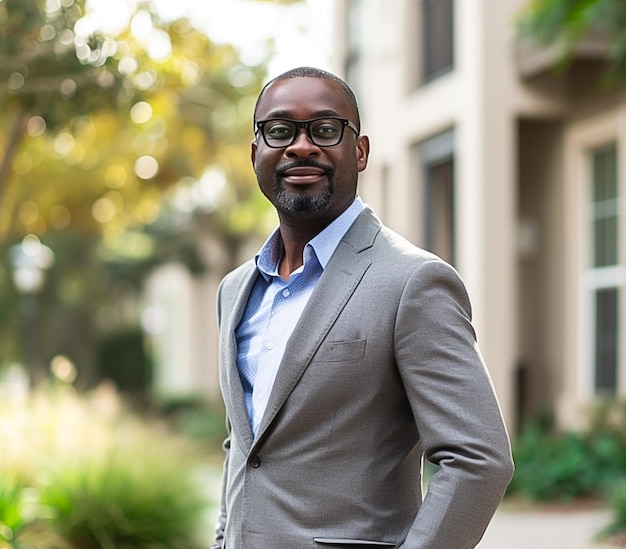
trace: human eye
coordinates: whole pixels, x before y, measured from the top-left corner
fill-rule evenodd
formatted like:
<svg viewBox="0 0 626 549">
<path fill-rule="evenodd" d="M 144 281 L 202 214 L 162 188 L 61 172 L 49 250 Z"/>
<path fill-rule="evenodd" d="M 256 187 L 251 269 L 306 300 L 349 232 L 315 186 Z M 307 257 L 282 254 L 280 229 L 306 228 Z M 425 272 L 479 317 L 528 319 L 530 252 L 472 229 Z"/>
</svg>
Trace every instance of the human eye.
<svg viewBox="0 0 626 549">
<path fill-rule="evenodd" d="M 332 140 L 336 139 L 341 132 L 341 124 L 339 121 L 331 119 L 323 119 L 315 122 L 311 127 L 311 132 L 317 137 L 326 140 Z"/>
<path fill-rule="evenodd" d="M 294 134 L 294 129 L 293 124 L 286 121 L 276 120 L 274 121 L 270 121 L 266 124 L 264 129 L 266 137 L 269 139 L 278 141 L 283 140 L 290 139 Z"/>
</svg>

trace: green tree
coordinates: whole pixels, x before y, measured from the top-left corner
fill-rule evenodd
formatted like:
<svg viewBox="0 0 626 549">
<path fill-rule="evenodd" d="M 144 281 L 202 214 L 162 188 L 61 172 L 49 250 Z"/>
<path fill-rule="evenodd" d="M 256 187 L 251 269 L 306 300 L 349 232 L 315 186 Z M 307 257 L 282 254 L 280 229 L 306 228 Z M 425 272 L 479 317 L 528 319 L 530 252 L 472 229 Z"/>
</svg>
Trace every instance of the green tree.
<svg viewBox="0 0 626 549">
<path fill-rule="evenodd" d="M 542 47 L 557 47 L 561 53 L 562 62 L 566 62 L 579 42 L 592 33 L 606 37 L 610 44 L 608 59 L 610 63 L 609 75 L 614 79 L 626 79 L 626 0 L 532 0 L 521 14 L 518 24 L 520 32 L 533 40 Z"/>
<path fill-rule="evenodd" d="M 60 351 L 74 359 L 82 370 L 88 370 L 97 337 L 111 322 L 101 320 L 138 287 L 148 267 L 174 253 L 192 264 L 197 261 L 190 222 L 201 230 L 212 230 L 232 254 L 269 210 L 259 198 L 249 165 L 250 117 L 254 99 L 265 77 L 265 62 L 256 67 L 244 65 L 233 46 L 215 44 L 187 20 L 162 21 L 150 3 L 141 4 L 124 29 L 112 34 L 90 27 L 84 0 L 0 0 L 0 255 L 0 366 L 17 355 L 18 300 L 8 281 L 7 248 L 31 232 L 55 250 L 58 259 L 39 302 L 39 336 L 42 355 L 48 358 Z M 200 180 L 211 186 L 211 178 L 202 177 L 208 169 L 221 173 L 229 185 L 209 207 L 199 208 L 182 228 L 179 222 L 168 224 L 170 197 L 192 189 Z"/>
<path fill-rule="evenodd" d="M 25 232 L 41 233 L 70 224 L 76 231 L 121 231 L 126 228 L 148 223 L 157 217 L 159 197 L 164 189 L 186 176 L 197 178 L 210 165 L 220 160 L 232 161 L 231 146 L 240 145 L 245 123 L 238 109 L 249 104 L 249 98 L 258 88 L 264 69 L 242 66 L 233 47 L 216 45 L 184 20 L 166 24 L 158 19 L 147 3 L 134 15 L 127 28 L 115 37 L 97 31 L 83 37 L 79 33 L 84 15 L 84 0 L 66 0 L 57 3 L 40 0 L 0 0 L 0 22 L 5 22 L 0 59 L 0 80 L 8 84 L 0 90 L 5 124 L 4 153 L 0 171 L 0 236 L 17 236 Z M 130 28 L 139 21 L 149 30 L 139 37 Z M 251 186 L 250 176 L 231 182 L 238 188 Z M 160 42 L 166 53 L 154 53 L 153 43 Z"/>
</svg>

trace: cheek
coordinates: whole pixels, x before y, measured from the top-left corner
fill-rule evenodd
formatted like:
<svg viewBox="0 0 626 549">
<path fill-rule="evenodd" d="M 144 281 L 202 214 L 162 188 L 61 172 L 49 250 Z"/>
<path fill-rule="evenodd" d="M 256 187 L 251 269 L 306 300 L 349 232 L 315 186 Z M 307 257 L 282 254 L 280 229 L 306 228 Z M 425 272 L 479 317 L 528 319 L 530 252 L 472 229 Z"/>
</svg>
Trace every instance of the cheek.
<svg viewBox="0 0 626 549">
<path fill-rule="evenodd" d="M 253 163 L 253 167 L 259 186 L 263 189 L 270 189 L 274 186 L 275 174 L 275 167 L 278 163 L 265 155 L 260 155 L 258 153 Z"/>
<path fill-rule="evenodd" d="M 253 168 L 258 177 L 262 175 L 263 174 L 267 174 L 269 170 L 268 165 L 268 163 L 261 158 L 257 156 L 253 164 Z"/>
<path fill-rule="evenodd" d="M 255 153 L 253 156 L 253 166 L 257 169 L 267 169 L 271 166 L 271 169 L 279 163 L 281 158 L 282 154 L 280 149 L 272 149 L 262 146 L 257 146 Z"/>
</svg>

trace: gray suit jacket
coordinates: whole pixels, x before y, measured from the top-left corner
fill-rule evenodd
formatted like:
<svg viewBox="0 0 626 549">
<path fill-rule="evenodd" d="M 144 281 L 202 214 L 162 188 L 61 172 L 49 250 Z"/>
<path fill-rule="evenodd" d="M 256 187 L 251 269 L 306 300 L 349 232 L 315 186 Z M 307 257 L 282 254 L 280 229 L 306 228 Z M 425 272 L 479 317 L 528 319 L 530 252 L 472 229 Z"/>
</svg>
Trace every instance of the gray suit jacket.
<svg viewBox="0 0 626 549">
<path fill-rule="evenodd" d="M 257 438 L 253 439 L 236 362 L 235 332 L 257 274 L 252 260 L 226 276 L 217 292 L 220 335 L 220 381 L 231 433 L 227 439 L 223 498 L 216 545 L 230 549 L 266 549 L 400 547 L 407 549 L 466 549 L 477 545 L 504 493 L 513 471 L 509 442 L 492 384 L 479 352 L 471 322 L 470 302 L 461 279 L 450 266 L 382 226 L 371 210 L 366 208 L 348 231 L 327 266 L 288 343 Z M 423 456 L 439 466 L 423 500 L 421 471 Z"/>
</svg>

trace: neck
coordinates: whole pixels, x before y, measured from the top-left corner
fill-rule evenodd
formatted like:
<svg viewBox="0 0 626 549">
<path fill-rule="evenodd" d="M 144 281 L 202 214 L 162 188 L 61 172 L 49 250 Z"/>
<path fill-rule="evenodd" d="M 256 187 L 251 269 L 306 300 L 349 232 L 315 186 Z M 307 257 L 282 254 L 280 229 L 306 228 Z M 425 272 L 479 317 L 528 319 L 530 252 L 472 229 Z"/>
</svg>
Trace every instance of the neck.
<svg viewBox="0 0 626 549">
<path fill-rule="evenodd" d="M 305 226 L 301 223 L 291 223 L 281 220 L 280 227 L 280 233 L 284 248 L 284 252 L 279 265 L 279 274 L 284 280 L 288 280 L 291 273 L 303 265 L 304 261 L 304 249 L 307 243 L 321 232 L 329 223 L 311 226 L 310 223 Z"/>
<path fill-rule="evenodd" d="M 304 263 L 303 255 L 306 244 L 319 234 L 348 208 L 352 202 L 348 202 L 342 209 L 337 208 L 332 212 L 325 212 L 318 214 L 308 214 L 304 216 L 293 216 L 287 213 L 279 211 L 280 232 L 284 248 L 284 253 L 279 266 L 279 274 L 283 279 L 288 280 L 290 274 Z"/>
</svg>

